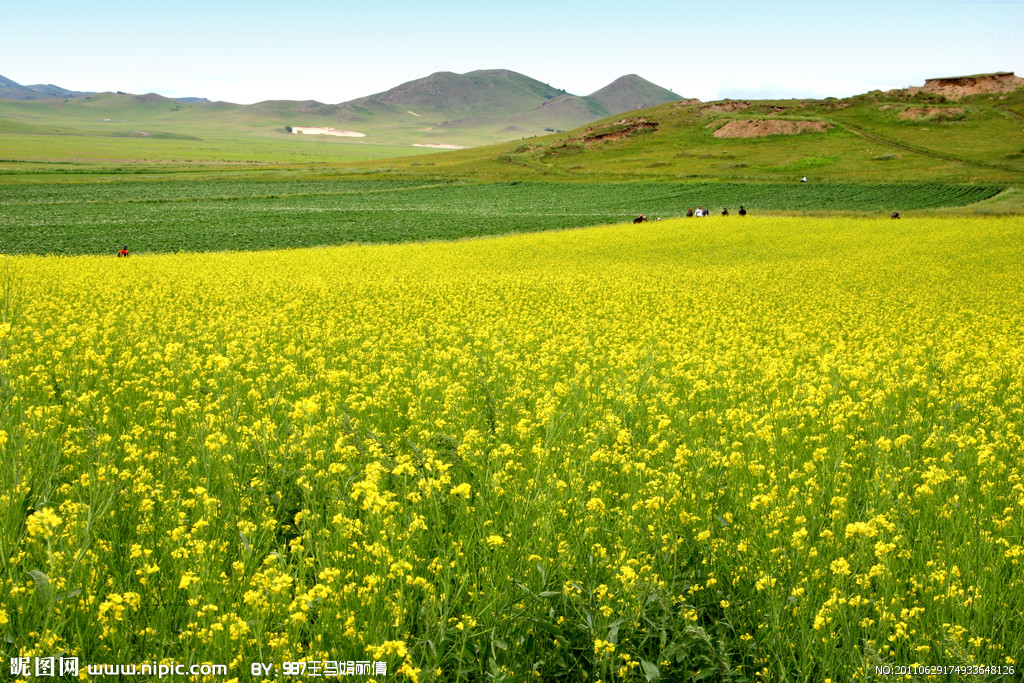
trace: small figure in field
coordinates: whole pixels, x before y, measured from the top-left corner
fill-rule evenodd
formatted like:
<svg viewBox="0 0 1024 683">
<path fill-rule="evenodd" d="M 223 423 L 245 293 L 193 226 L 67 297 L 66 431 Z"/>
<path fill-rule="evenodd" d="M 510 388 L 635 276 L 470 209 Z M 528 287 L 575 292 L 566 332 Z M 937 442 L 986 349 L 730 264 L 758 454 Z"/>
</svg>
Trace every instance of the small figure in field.
<svg viewBox="0 0 1024 683">
<path fill-rule="evenodd" d="M 123 246 L 116 256 L 121 257 L 127 257 L 129 256 L 129 252 L 128 247 L 127 245 L 123 245 Z"/>
<path fill-rule="evenodd" d="M 656 222 L 660 222 L 662 219 L 663 218 L 660 217 L 656 218 Z"/>
<path fill-rule="evenodd" d="M 801 182 L 806 183 L 807 181 L 807 177 L 805 176 L 803 176 Z"/>
<path fill-rule="evenodd" d="M 891 219 L 900 219 L 901 216 L 900 215 L 898 211 L 894 211 L 891 215 Z"/>
<path fill-rule="evenodd" d="M 740 216 L 744 216 L 748 214 L 745 208 L 741 205 L 738 213 L 739 213 Z"/>
<path fill-rule="evenodd" d="M 724 207 L 721 213 L 722 216 L 728 216 L 729 214 L 728 208 L 726 207 L 725 209 Z"/>
<path fill-rule="evenodd" d="M 686 214 L 686 217 L 692 217 L 694 216 L 694 212 L 693 208 L 689 208 Z"/>
<path fill-rule="evenodd" d="M 633 220 L 633 223 L 636 224 L 647 222 L 647 218 L 645 215 L 641 214 Z"/>
<path fill-rule="evenodd" d="M 703 210 L 702 206 L 698 206 L 697 210 L 695 212 L 695 217 L 703 217 Z"/>
</svg>

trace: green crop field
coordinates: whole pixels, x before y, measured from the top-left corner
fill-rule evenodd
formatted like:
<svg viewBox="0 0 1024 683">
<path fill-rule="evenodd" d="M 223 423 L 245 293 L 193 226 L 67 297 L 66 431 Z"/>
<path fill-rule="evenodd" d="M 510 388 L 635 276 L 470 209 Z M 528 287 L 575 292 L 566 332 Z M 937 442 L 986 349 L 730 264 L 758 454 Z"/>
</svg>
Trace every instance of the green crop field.
<svg viewBox="0 0 1024 683">
<path fill-rule="evenodd" d="M 652 219 L 685 215 L 688 208 L 709 207 L 714 217 L 727 207 L 735 214 L 741 204 L 751 212 L 819 210 L 885 212 L 965 205 L 995 196 L 1003 188 L 993 185 L 911 184 L 691 183 L 639 182 L 627 183 L 560 183 L 542 182 L 467 184 L 439 181 L 338 180 L 334 181 L 168 180 L 157 182 L 82 182 L 42 182 L 0 186 L 0 253 L 113 253 L 125 243 L 137 252 L 242 250 L 319 246 L 352 242 L 396 242 L 454 238 L 577 227 L 626 221 L 642 213 Z"/>
</svg>

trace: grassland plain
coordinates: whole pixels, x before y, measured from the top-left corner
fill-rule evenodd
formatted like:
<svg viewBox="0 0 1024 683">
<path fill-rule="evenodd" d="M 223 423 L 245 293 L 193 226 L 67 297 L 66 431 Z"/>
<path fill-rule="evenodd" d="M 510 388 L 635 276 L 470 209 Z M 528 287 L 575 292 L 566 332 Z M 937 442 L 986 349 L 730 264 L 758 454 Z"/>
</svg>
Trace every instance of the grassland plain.
<svg viewBox="0 0 1024 683">
<path fill-rule="evenodd" d="M 131 180 L 117 175 L 106 178 L 65 176 L 60 183 L 50 178 L 0 186 L 0 253 L 113 253 L 124 243 L 137 252 L 244 250 L 318 246 L 355 242 L 402 242 L 433 239 L 450 239 L 514 232 L 526 232 L 620 222 L 644 212 L 649 218 L 683 216 L 688 208 L 711 207 L 715 215 L 728 206 L 735 213 L 741 204 L 752 212 L 812 210 L 889 212 L 964 205 L 994 197 L 1003 187 L 996 185 L 905 184 L 698 183 L 637 182 L 627 183 L 559 183 L 553 182 L 461 183 L 441 178 L 413 180 L 269 180 L 208 178 L 181 180 L 168 178 Z"/>
<path fill-rule="evenodd" d="M 972 680 L 1012 679 L 1024 652 L 1024 464 L 1021 460 L 1024 432 L 1024 218 L 890 220 L 733 217 L 435 243 L 266 252 L 108 257 L 2 256 L 0 310 L 0 655 L 77 655 L 86 663 L 185 661 L 230 664 L 232 678 L 245 679 L 251 661 L 381 660 L 392 676 L 414 680 L 871 680 L 876 665 L 1002 666 Z"/>
</svg>

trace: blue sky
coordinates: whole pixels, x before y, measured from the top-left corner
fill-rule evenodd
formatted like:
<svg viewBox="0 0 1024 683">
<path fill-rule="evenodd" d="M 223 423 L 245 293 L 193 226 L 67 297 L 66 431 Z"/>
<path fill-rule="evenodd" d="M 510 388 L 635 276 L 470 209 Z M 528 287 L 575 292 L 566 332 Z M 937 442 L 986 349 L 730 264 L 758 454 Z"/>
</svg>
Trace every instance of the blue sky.
<svg viewBox="0 0 1024 683">
<path fill-rule="evenodd" d="M 690 2 L 650 0 L 639 2 L 463 2 L 295 2 L 188 0 L 157 4 L 113 0 L 101 3 L 39 1 L 7 4 L 3 12 L 4 38 L 0 43 L 0 74 L 23 84 L 48 83 L 79 90 L 154 92 L 174 97 L 193 96 L 243 103 L 272 99 L 314 99 L 331 104 L 378 92 L 437 71 L 463 72 L 493 68 L 509 68 L 575 94 L 588 94 L 624 74 L 636 73 L 683 96 L 708 100 L 729 97 L 825 97 L 922 84 L 925 78 L 1008 70 L 1024 75 L 1024 0 L 868 0 L 861 2 Z"/>
</svg>

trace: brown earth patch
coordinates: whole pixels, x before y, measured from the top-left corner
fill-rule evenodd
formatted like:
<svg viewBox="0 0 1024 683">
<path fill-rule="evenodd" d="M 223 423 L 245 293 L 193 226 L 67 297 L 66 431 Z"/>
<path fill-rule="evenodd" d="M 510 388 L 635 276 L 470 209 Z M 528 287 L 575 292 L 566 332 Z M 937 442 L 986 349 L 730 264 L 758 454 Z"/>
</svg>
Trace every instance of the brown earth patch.
<svg viewBox="0 0 1024 683">
<path fill-rule="evenodd" d="M 946 118 L 955 118 L 961 116 L 965 111 L 963 107 L 925 107 L 921 108 L 911 108 L 905 109 L 896 116 L 902 120 L 917 120 L 927 118 L 933 118 L 937 119 Z"/>
<path fill-rule="evenodd" d="M 673 103 L 674 108 L 680 109 L 688 106 L 700 103 L 700 100 L 696 98 L 690 98 L 677 101 Z"/>
<path fill-rule="evenodd" d="M 716 112 L 734 112 L 743 110 L 751 106 L 750 102 L 742 101 L 725 101 L 722 102 L 704 105 L 699 108 L 703 112 L 707 111 Z"/>
<path fill-rule="evenodd" d="M 820 121 L 759 120 L 731 120 L 714 132 L 714 138 L 750 138 L 774 135 L 792 135 L 807 132 L 823 132 L 829 130 L 832 126 Z"/>
<path fill-rule="evenodd" d="M 959 77 L 926 79 L 924 87 L 912 87 L 905 90 L 912 95 L 922 91 L 939 95 L 951 100 L 958 100 L 967 96 L 988 93 L 1001 93 L 1010 92 L 1024 87 L 1024 78 L 1017 77 L 1011 71 L 991 74 Z"/>
<path fill-rule="evenodd" d="M 652 131 L 658 129 L 659 123 L 643 117 L 631 117 L 617 121 L 613 124 L 597 127 L 590 127 L 584 130 L 583 135 L 566 140 L 587 143 L 604 142 L 622 139 L 644 131 Z"/>
</svg>

